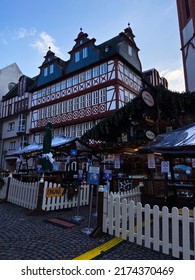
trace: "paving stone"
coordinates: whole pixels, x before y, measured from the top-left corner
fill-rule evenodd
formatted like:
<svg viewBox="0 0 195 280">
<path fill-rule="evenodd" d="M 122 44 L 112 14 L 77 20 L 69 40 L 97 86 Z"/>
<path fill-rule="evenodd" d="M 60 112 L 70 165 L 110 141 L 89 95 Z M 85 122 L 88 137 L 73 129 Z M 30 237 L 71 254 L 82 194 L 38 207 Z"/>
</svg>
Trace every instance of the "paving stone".
<svg viewBox="0 0 195 280">
<path fill-rule="evenodd" d="M 76 210 L 75 208 L 65 210 L 44 212 L 46 214 L 39 216 L 33 216 L 29 215 L 29 210 L 10 203 L 0 204 L 0 259 L 11 260 L 37 260 L 35 259 L 42 260 L 61 260 L 63 259 L 70 260 L 99 246 L 103 243 L 113 238 L 112 236 L 103 233 L 100 237 L 92 238 L 82 232 L 82 229 L 88 227 L 89 206 L 84 206 L 80 207 L 80 214 L 84 219 L 71 228 L 62 228 L 45 222 L 45 220 L 52 219 L 63 219 L 70 222 L 72 217 L 75 216 Z M 127 241 L 124 241 L 113 248 L 97 257 L 96 259 L 111 260 L 156 259 L 175 259 L 170 256 L 151 250 Z M 96 224 L 96 219 L 92 214 L 90 227 L 95 228 Z"/>
</svg>

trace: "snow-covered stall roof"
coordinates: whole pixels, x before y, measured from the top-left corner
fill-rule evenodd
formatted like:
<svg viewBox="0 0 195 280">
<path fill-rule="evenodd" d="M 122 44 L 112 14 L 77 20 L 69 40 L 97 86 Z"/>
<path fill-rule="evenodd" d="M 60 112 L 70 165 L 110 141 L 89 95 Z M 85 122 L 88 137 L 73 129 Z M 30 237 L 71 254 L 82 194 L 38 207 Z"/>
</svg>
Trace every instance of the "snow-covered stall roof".
<svg viewBox="0 0 195 280">
<path fill-rule="evenodd" d="M 188 154 L 189 153 L 194 154 L 195 152 L 195 125 L 194 123 L 184 127 L 159 135 L 148 145 L 139 149 L 140 152 L 145 153 L 155 152 L 168 153 L 172 154 L 174 153 L 178 154 L 180 153 L 184 153 Z"/>
</svg>

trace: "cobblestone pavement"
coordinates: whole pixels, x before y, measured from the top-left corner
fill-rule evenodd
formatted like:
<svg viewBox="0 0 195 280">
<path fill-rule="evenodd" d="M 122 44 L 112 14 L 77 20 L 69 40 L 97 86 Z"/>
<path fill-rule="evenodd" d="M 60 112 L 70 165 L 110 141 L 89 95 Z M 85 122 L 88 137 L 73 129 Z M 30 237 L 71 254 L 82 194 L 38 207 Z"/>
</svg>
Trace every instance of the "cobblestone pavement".
<svg viewBox="0 0 195 280">
<path fill-rule="evenodd" d="M 82 232 L 82 229 L 88 228 L 89 218 L 89 206 L 84 206 L 80 207 L 79 214 L 84 219 L 71 228 L 60 227 L 47 222 L 50 218 L 61 218 L 70 221 L 72 217 L 76 215 L 76 208 L 63 210 L 46 212 L 42 215 L 29 215 L 31 211 L 16 205 L 8 203 L 0 203 L 0 260 L 70 260 L 80 255 L 101 245 L 105 242 L 113 238 L 113 237 L 106 234 L 101 235 L 100 237 L 94 238 Z M 169 260 L 174 258 L 129 242 L 128 241 L 124 241 L 119 244 L 108 251 L 103 253 L 94 259 L 101 260 L 143 260 L 141 259 L 150 260 Z M 96 223 L 96 218 L 92 214 L 90 226 L 95 229 Z"/>
</svg>

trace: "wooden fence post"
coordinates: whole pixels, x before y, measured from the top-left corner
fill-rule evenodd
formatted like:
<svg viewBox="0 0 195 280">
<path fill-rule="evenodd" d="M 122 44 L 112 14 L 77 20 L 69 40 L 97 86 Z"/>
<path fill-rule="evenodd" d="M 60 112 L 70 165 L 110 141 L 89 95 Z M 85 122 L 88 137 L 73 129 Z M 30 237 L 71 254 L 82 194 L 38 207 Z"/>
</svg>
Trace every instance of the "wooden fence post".
<svg viewBox="0 0 195 280">
<path fill-rule="evenodd" d="M 97 214 L 97 222 L 96 227 L 90 235 L 92 237 L 96 237 L 101 236 L 102 232 L 103 233 L 102 229 L 103 223 L 103 209 L 104 193 L 104 187 L 101 185 L 99 185 L 98 190 L 98 194 L 97 192 L 98 197 L 98 201 Z"/>
<path fill-rule="evenodd" d="M 45 214 L 45 211 L 43 210 L 42 209 L 43 194 L 44 190 L 44 178 L 41 178 L 39 182 L 39 188 L 37 201 L 37 205 L 35 209 L 31 211 L 28 215 L 41 215 Z"/>
</svg>

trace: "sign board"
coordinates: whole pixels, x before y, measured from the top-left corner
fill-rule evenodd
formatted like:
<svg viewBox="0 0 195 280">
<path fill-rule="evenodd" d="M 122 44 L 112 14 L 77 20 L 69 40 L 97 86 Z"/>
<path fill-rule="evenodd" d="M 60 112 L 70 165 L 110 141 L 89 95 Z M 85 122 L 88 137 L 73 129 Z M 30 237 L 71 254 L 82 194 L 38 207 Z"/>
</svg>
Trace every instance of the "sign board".
<svg viewBox="0 0 195 280">
<path fill-rule="evenodd" d="M 100 172 L 100 167 L 94 166 L 89 166 L 88 172 L 87 181 L 88 184 L 97 185 L 99 184 Z"/>
<path fill-rule="evenodd" d="M 64 189 L 59 187 L 55 187 L 57 188 L 47 188 L 46 191 L 46 197 L 59 197 L 63 195 L 63 193 Z"/>
<path fill-rule="evenodd" d="M 146 137 L 151 140 L 153 140 L 156 136 L 154 132 L 150 130 L 147 130 L 145 133 Z"/>
<path fill-rule="evenodd" d="M 120 155 L 115 155 L 114 160 L 114 168 L 116 169 L 120 169 Z"/>
<path fill-rule="evenodd" d="M 153 107 L 154 105 L 154 99 L 152 95 L 146 90 L 143 90 L 142 92 L 142 96 L 143 100 L 148 106 Z"/>
<path fill-rule="evenodd" d="M 77 154 L 77 150 L 75 149 L 71 149 L 70 152 L 71 157 L 72 156 L 76 156 Z"/>
<path fill-rule="evenodd" d="M 161 164 L 161 172 L 164 173 L 169 173 L 170 171 L 170 165 L 169 161 L 162 161 Z"/>
<path fill-rule="evenodd" d="M 112 180 L 112 170 L 104 170 L 103 177 L 104 180 Z"/>
<path fill-rule="evenodd" d="M 154 154 L 148 154 L 148 168 L 151 169 L 155 168 L 156 166 L 155 162 L 155 158 Z"/>
</svg>

